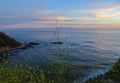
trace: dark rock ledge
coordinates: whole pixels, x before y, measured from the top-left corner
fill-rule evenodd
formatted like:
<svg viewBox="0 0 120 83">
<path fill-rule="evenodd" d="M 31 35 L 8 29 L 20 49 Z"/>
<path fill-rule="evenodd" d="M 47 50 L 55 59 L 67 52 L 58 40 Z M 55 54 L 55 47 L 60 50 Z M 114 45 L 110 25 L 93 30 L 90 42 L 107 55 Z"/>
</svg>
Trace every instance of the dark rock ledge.
<svg viewBox="0 0 120 83">
<path fill-rule="evenodd" d="M 26 44 L 22 44 L 14 39 L 5 34 L 6 33 L 0 32 L 0 52 L 11 51 L 11 50 L 22 49 L 26 49 L 31 47 L 35 45 L 39 45 L 39 43 L 34 42 L 30 42 Z"/>
</svg>

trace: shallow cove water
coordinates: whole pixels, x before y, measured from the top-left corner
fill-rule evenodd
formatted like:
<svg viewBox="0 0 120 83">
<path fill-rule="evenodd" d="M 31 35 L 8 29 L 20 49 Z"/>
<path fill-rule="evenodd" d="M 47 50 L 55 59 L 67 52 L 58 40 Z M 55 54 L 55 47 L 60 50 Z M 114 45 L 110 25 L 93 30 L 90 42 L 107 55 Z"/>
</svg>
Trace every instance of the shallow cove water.
<svg viewBox="0 0 120 83">
<path fill-rule="evenodd" d="M 67 62 L 74 65 L 83 65 L 83 70 L 80 72 L 84 72 L 83 73 L 80 78 L 80 80 L 86 80 L 86 79 L 105 72 L 112 67 L 112 65 L 116 62 L 119 57 L 120 59 L 120 29 L 77 29 L 71 28 L 67 29 L 65 28 L 61 28 L 60 31 L 60 38 L 64 43 L 60 45 L 55 45 L 50 43 L 56 41 L 57 39 L 55 32 L 55 29 L 9 29 L 11 30 L 5 29 L 1 30 L 10 36 L 14 38 L 20 42 L 25 43 L 32 42 L 36 42 L 41 44 L 25 50 L 19 50 L 19 51 L 16 55 L 11 57 L 14 58 L 14 59 L 23 63 L 29 63 L 35 65 L 41 65 L 45 63 L 49 63 L 55 60 L 62 62 L 62 61 Z M 61 53 L 67 55 L 67 60 L 60 56 Z"/>
</svg>

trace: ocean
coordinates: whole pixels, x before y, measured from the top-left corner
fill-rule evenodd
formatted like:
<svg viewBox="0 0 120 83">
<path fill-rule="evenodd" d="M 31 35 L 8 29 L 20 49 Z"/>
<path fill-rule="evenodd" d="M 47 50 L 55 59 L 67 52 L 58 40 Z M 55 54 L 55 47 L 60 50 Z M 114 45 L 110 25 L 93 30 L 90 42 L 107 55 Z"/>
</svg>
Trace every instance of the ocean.
<svg viewBox="0 0 120 83">
<path fill-rule="evenodd" d="M 91 77 L 93 77 L 97 75 L 102 74 L 109 70 L 112 66 L 120 57 L 120 29 L 89 29 L 85 28 L 81 29 L 75 28 L 60 28 L 59 31 L 60 41 L 62 41 L 64 43 L 60 45 L 51 44 L 51 42 L 57 41 L 58 37 L 56 35 L 56 29 L 53 28 L 49 29 L 38 29 L 34 28 L 36 29 L 2 29 L 1 31 L 5 32 L 7 34 L 11 37 L 22 43 L 35 42 L 40 43 L 40 45 L 34 46 L 31 48 L 30 48 L 23 50 L 19 50 L 16 55 L 11 57 L 11 61 L 14 57 L 14 59 L 23 63 L 29 63 L 35 65 L 44 65 L 42 64 L 53 62 L 51 61 L 55 60 L 59 62 L 66 62 L 75 65 L 82 65 L 83 67 L 82 74 L 80 78 L 81 80 L 85 80 Z M 63 55 L 67 56 L 67 59 L 64 58 L 64 56 L 60 56 Z"/>
</svg>

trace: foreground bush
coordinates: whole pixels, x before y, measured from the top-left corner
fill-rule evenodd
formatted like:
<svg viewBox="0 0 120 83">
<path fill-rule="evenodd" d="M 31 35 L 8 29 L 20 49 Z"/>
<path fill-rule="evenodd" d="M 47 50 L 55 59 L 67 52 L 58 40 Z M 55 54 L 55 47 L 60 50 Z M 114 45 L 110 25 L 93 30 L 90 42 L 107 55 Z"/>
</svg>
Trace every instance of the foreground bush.
<svg viewBox="0 0 120 83">
<path fill-rule="evenodd" d="M 75 79 L 77 76 L 77 67 L 76 69 L 73 65 L 67 64 L 66 65 L 61 63 L 56 63 L 44 65 L 44 67 L 37 66 L 33 66 L 26 64 L 22 65 L 24 64 L 19 64 L 11 63 L 13 64 L 8 64 L 8 63 L 5 59 L 4 63 L 2 63 L 4 62 L 0 63 L 0 83 L 72 83 Z"/>
</svg>

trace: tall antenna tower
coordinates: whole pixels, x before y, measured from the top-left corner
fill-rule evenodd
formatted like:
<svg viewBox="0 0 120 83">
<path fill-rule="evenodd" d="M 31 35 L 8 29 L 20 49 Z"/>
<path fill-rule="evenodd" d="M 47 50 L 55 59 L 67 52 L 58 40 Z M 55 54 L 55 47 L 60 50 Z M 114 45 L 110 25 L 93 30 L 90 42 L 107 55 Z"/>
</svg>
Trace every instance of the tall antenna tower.
<svg viewBox="0 0 120 83">
<path fill-rule="evenodd" d="M 57 39 L 54 43 L 53 41 L 52 44 L 63 44 L 62 40 L 61 42 L 60 39 L 60 34 L 58 24 L 58 20 L 56 20 L 56 35 Z"/>
<path fill-rule="evenodd" d="M 56 19 L 56 31 L 57 41 L 60 41 L 60 34 L 58 25 L 58 21 Z"/>
</svg>

